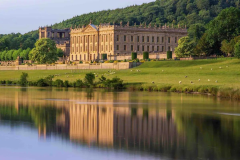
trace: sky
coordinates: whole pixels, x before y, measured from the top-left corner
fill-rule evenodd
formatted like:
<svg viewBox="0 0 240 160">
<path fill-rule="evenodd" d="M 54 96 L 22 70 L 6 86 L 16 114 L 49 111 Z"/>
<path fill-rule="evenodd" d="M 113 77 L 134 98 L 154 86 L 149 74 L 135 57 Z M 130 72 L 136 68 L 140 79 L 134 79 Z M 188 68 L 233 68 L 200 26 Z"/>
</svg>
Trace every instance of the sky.
<svg viewBox="0 0 240 160">
<path fill-rule="evenodd" d="M 17 33 L 17 32 L 22 33 L 26 33 L 33 30 L 37 30 L 40 26 L 44 26 L 54 24 L 81 14 L 103 10 L 119 8 L 123 8 L 131 5 L 151 2 L 156 0 L 0 0 L 0 34 Z"/>
</svg>

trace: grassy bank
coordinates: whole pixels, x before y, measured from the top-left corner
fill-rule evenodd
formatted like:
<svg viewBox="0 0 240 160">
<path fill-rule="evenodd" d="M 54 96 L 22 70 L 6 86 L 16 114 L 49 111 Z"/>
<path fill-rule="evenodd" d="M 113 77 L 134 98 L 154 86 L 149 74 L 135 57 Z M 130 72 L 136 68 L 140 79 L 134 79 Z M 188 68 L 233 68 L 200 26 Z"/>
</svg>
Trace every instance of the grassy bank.
<svg viewBox="0 0 240 160">
<path fill-rule="evenodd" d="M 240 86 L 240 60 L 236 59 L 226 58 L 218 59 L 201 60 L 189 61 L 162 61 L 146 62 L 140 66 L 136 68 L 125 70 L 119 70 L 110 72 L 109 70 L 44 70 L 28 71 L 24 71 L 29 74 L 29 81 L 35 81 L 41 78 L 44 78 L 49 75 L 56 75 L 54 80 L 59 79 L 66 81 L 72 82 L 78 79 L 83 79 L 86 74 L 90 72 L 95 73 L 99 76 L 96 79 L 103 75 L 107 78 L 112 79 L 110 78 L 118 77 L 125 81 L 123 83 L 132 84 L 144 84 L 140 86 L 153 86 L 154 89 L 158 86 L 165 85 L 175 86 L 175 88 L 184 88 L 184 86 L 189 86 L 189 88 L 197 88 L 200 86 L 214 86 L 220 88 L 232 88 L 236 91 Z M 4 71 L 0 71 L 0 80 L 8 80 L 17 81 L 23 71 Z M 181 84 L 178 82 L 181 81 Z"/>
</svg>

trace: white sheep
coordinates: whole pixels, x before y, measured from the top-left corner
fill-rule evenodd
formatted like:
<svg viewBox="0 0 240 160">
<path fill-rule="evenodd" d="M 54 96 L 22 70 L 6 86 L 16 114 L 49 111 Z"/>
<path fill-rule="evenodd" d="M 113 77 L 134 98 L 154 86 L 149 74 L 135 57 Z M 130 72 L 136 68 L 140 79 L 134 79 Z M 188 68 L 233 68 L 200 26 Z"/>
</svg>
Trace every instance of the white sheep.
<svg viewBox="0 0 240 160">
<path fill-rule="evenodd" d="M 183 81 L 179 81 L 179 84 L 183 83 L 181 82 Z"/>
<path fill-rule="evenodd" d="M 219 69 L 222 69 L 222 67 L 219 67 Z"/>
<path fill-rule="evenodd" d="M 185 76 L 186 79 L 188 76 Z"/>
<path fill-rule="evenodd" d="M 210 79 L 207 80 L 210 81 Z"/>
<path fill-rule="evenodd" d="M 202 79 L 197 80 L 200 82 L 201 80 Z"/>
<path fill-rule="evenodd" d="M 212 67 L 211 70 L 213 70 Z"/>
<path fill-rule="evenodd" d="M 215 82 L 218 83 L 217 79 Z"/>
</svg>

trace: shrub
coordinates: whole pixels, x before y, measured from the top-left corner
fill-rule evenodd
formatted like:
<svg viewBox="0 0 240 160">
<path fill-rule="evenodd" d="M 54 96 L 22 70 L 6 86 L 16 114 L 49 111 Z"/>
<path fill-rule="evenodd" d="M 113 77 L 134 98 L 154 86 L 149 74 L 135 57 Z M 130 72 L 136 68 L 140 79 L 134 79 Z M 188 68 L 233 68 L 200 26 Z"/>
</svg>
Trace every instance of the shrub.
<svg viewBox="0 0 240 160">
<path fill-rule="evenodd" d="M 64 87 L 69 87 L 70 85 L 68 80 L 65 80 L 64 83 Z"/>
<path fill-rule="evenodd" d="M 8 80 L 6 81 L 6 85 L 8 85 L 12 84 L 12 81 Z"/>
<path fill-rule="evenodd" d="M 101 56 L 102 60 L 106 60 L 107 58 L 107 54 L 102 54 Z"/>
<path fill-rule="evenodd" d="M 167 59 L 172 59 L 172 51 L 167 51 Z"/>
<path fill-rule="evenodd" d="M 44 79 L 40 78 L 42 79 L 37 80 L 36 85 L 39 87 L 49 86 L 45 83 Z"/>
<path fill-rule="evenodd" d="M 77 79 L 75 83 L 76 87 L 80 88 L 84 87 L 84 85 L 83 81 L 78 79 L 78 81 Z"/>
<path fill-rule="evenodd" d="M 54 83 L 55 86 L 59 87 L 63 87 L 64 85 L 63 81 L 61 79 L 57 79 Z"/>
<path fill-rule="evenodd" d="M 149 59 L 149 52 L 143 52 L 143 57 L 144 61 L 145 59 Z"/>
<path fill-rule="evenodd" d="M 132 60 L 138 59 L 137 58 L 137 53 L 136 52 L 132 52 Z"/>
<path fill-rule="evenodd" d="M 22 86 L 26 86 L 28 83 L 28 79 L 27 81 L 28 74 L 24 72 L 22 72 L 22 76 L 21 74 L 19 84 Z"/>
<path fill-rule="evenodd" d="M 94 85 L 95 75 L 92 73 L 88 73 L 85 75 L 85 79 L 84 80 L 87 85 L 92 86 Z"/>
<path fill-rule="evenodd" d="M 52 86 L 54 75 L 51 75 L 47 76 L 44 80 L 44 84 L 45 82 L 46 86 Z"/>
</svg>

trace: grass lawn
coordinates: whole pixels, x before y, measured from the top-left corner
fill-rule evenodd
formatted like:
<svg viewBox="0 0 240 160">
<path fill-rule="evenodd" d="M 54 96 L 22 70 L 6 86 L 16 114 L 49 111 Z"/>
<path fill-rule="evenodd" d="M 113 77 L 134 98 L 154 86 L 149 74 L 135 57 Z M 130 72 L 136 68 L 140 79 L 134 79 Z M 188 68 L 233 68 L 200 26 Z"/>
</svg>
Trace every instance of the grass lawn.
<svg viewBox="0 0 240 160">
<path fill-rule="evenodd" d="M 227 87 L 240 87 L 240 60 L 236 59 L 226 58 L 215 59 L 188 61 L 164 61 L 146 62 L 139 67 L 126 70 L 116 70 L 114 74 L 109 74 L 108 70 L 46 70 L 24 71 L 0 71 L 0 80 L 18 80 L 22 72 L 27 72 L 29 75 L 29 80 L 36 80 L 51 75 L 59 74 L 60 76 L 55 77 L 55 79 L 59 79 L 73 81 L 77 79 L 83 79 L 86 73 L 92 72 L 94 73 L 98 73 L 99 77 L 103 74 L 108 78 L 112 78 L 116 76 L 124 80 L 124 82 L 133 83 L 144 83 L 151 84 L 153 80 L 157 84 L 174 84 L 179 85 L 179 81 L 182 81 L 182 84 L 195 85 L 217 85 Z M 140 72 L 135 71 L 138 69 Z M 218 80 L 218 83 L 214 82 Z M 192 80 L 193 84 L 190 83 Z M 187 78 L 184 77 L 187 76 Z"/>
</svg>

